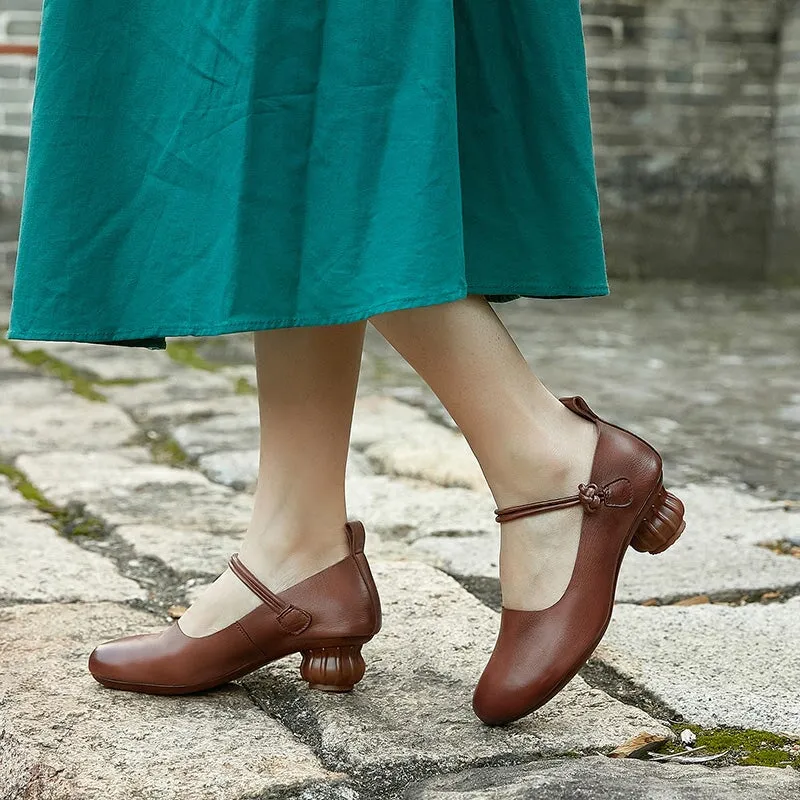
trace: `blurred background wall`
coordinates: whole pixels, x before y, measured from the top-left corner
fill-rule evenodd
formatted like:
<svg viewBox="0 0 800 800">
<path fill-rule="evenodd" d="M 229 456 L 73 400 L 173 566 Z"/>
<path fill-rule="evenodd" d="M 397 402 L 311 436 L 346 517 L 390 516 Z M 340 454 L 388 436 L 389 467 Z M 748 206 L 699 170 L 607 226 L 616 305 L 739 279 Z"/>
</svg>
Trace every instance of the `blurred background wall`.
<svg viewBox="0 0 800 800">
<path fill-rule="evenodd" d="M 598 165 L 611 271 L 619 275 L 680 277 L 730 281 L 744 278 L 800 282 L 800 4 L 796 0 L 584 0 L 584 10 Z"/>
<path fill-rule="evenodd" d="M 664 277 L 726 282 L 764 280 L 776 283 L 800 283 L 800 0 L 583 0 L 598 169 L 610 273 L 619 277 Z M 0 51 L 0 263 L 12 263 L 23 181 L 36 56 Z M 0 47 L 35 44 L 41 0 L 0 0 Z M 470 0 L 474 2 L 559 2 L 563 0 Z"/>
</svg>

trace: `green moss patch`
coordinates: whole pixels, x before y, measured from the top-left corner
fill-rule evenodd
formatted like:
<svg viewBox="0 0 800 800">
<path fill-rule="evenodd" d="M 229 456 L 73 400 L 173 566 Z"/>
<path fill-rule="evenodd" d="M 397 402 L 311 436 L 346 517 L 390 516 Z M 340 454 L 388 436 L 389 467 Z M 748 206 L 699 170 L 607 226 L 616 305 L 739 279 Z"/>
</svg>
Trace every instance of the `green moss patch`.
<svg viewBox="0 0 800 800">
<path fill-rule="evenodd" d="M 155 463 L 168 465 L 176 467 L 186 467 L 192 462 L 189 457 L 177 442 L 169 436 L 158 436 L 157 438 L 149 440 L 150 450 L 152 458 Z"/>
<path fill-rule="evenodd" d="M 125 443 L 129 446 L 143 446 L 148 448 L 154 463 L 181 468 L 192 466 L 192 459 L 181 447 L 178 442 L 168 435 L 155 430 L 138 432 Z"/>
<path fill-rule="evenodd" d="M 33 483 L 32 484 L 25 474 L 12 465 L 6 464 L 0 464 L 0 475 L 5 476 L 9 481 L 13 490 L 17 492 L 26 500 L 32 503 L 40 510 L 47 514 L 51 514 L 58 510 L 58 506 L 50 502 Z"/>
<path fill-rule="evenodd" d="M 722 759 L 718 763 L 757 766 L 784 767 L 789 766 L 800 770 L 800 742 L 780 735 L 762 731 L 731 728 L 707 729 L 691 724 L 676 724 L 671 726 L 677 737 L 687 728 L 696 734 L 697 740 L 694 747 L 705 747 L 698 755 L 712 755 L 730 751 L 728 758 Z M 678 739 L 677 743 L 667 744 L 660 752 L 665 753 L 686 752 Z"/>
<path fill-rule="evenodd" d="M 116 378 L 112 379 L 97 379 L 92 381 L 92 383 L 98 386 L 137 386 L 143 384 L 153 383 L 162 380 L 159 378 Z"/>
<path fill-rule="evenodd" d="M 102 520 L 90 514 L 83 503 L 71 502 L 60 508 L 53 514 L 53 527 L 62 535 L 66 537 L 82 537 L 94 539 L 104 539 L 108 532 L 107 526 Z"/>
<path fill-rule="evenodd" d="M 25 351 L 9 342 L 9 345 L 16 358 L 32 366 L 57 378 L 70 385 L 73 392 L 89 400 L 96 402 L 106 402 L 107 398 L 94 387 L 96 381 L 60 360 L 40 349 Z"/>
<path fill-rule="evenodd" d="M 246 378 L 240 377 L 235 383 L 235 393 L 238 395 L 257 395 L 258 391 Z"/>
<path fill-rule="evenodd" d="M 10 464 L 0 464 L 0 475 L 8 478 L 12 488 L 49 517 L 51 526 L 60 534 L 67 537 L 86 537 L 96 539 L 104 538 L 109 533 L 104 522 L 88 513 L 84 504 L 76 502 L 71 502 L 64 506 L 60 506 L 50 501 L 27 477 L 22 471 Z"/>
<path fill-rule="evenodd" d="M 175 362 L 197 369 L 213 372 L 219 371 L 220 367 L 204 358 L 199 354 L 195 345 L 189 342 L 183 341 L 172 341 L 167 344 L 166 351 L 167 355 Z"/>
</svg>

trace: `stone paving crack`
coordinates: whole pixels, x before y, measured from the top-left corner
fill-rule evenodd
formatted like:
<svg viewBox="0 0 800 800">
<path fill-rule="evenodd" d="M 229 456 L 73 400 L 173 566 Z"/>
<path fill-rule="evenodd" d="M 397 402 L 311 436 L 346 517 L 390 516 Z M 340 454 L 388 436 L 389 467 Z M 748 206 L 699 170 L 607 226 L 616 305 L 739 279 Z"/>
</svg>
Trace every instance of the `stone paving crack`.
<svg viewBox="0 0 800 800">
<path fill-rule="evenodd" d="M 676 711 L 664 702 L 655 694 L 650 692 L 604 662 L 595 658 L 590 658 L 579 674 L 590 686 L 601 690 L 618 700 L 629 705 L 634 705 L 652 716 L 668 725 L 683 721 L 683 717 Z"/>
<path fill-rule="evenodd" d="M 111 528 L 102 541 L 80 540 L 75 542 L 84 549 L 99 554 L 112 561 L 120 575 L 133 581 L 148 592 L 148 601 L 131 600 L 127 601 L 128 605 L 159 614 L 164 617 L 168 617 L 168 609 L 173 606 L 188 606 L 188 594 L 195 585 L 212 582 L 218 576 L 197 572 L 180 572 L 173 569 L 156 557 L 141 555 Z"/>
<path fill-rule="evenodd" d="M 769 586 L 758 588 L 727 590 L 712 592 L 702 596 L 703 603 L 734 606 L 753 604 L 763 604 L 784 603 L 788 600 L 800 595 L 800 584 L 793 584 L 786 586 Z M 485 576 L 461 575 L 444 570 L 479 600 L 492 609 L 499 612 L 502 605 L 500 583 L 499 579 Z M 683 593 L 659 597 L 654 597 L 633 601 L 618 601 L 618 605 L 643 605 L 655 607 L 688 604 L 684 602 L 701 596 L 691 593 Z"/>
<path fill-rule="evenodd" d="M 104 522 L 87 511 L 85 505 L 77 501 L 72 501 L 62 506 L 52 502 L 34 485 L 22 471 L 10 464 L 0 464 L 0 474 L 8 478 L 12 489 L 46 515 L 48 523 L 60 534 L 74 541 L 81 538 L 102 539 L 108 534 L 108 527 Z"/>
<path fill-rule="evenodd" d="M 156 557 L 140 555 L 101 518 L 90 512 L 82 502 L 72 501 L 62 506 L 52 502 L 32 483 L 22 471 L 11 465 L 0 464 L 0 474 L 9 479 L 12 489 L 18 492 L 24 499 L 46 515 L 47 523 L 63 536 L 83 549 L 100 555 L 113 562 L 119 574 L 134 581 L 148 592 L 149 601 L 129 600 L 130 605 L 164 615 L 169 606 L 186 604 L 188 591 L 196 584 L 208 582 L 216 577 L 205 573 L 175 571 Z"/>
<path fill-rule="evenodd" d="M 430 777 L 455 774 L 466 769 L 527 764 L 548 759 L 540 756 L 501 755 L 485 758 L 446 759 L 442 761 L 422 758 L 363 768 L 354 768 L 343 754 L 331 750 L 323 745 L 321 724 L 312 710 L 303 701 L 301 693 L 305 690 L 285 681 L 272 683 L 273 692 L 255 691 L 245 678 L 241 683 L 252 702 L 269 716 L 279 722 L 312 750 L 326 769 L 348 775 L 352 786 L 363 800 L 402 800 L 408 787 L 412 784 Z M 592 754 L 593 750 L 583 753 L 559 754 L 560 758 L 571 756 L 577 757 Z"/>
</svg>

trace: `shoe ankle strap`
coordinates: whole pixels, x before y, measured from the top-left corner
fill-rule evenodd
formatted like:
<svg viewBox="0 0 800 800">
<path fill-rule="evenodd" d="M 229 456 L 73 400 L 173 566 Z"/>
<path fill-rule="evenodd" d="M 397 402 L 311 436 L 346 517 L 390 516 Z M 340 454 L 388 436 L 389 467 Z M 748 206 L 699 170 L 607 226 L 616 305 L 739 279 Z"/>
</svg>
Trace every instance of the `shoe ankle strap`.
<svg viewBox="0 0 800 800">
<path fill-rule="evenodd" d="M 243 565 L 237 554 L 233 554 L 229 561 L 229 567 L 238 578 L 276 614 L 278 622 L 283 629 L 291 634 L 296 635 L 306 630 L 311 623 L 312 619 L 311 615 L 306 611 L 290 604 L 283 600 L 262 583 L 248 568 Z"/>
<path fill-rule="evenodd" d="M 631 482 L 626 478 L 618 478 L 601 487 L 594 483 L 579 485 L 577 495 L 552 500 L 521 505 L 495 510 L 496 520 L 499 524 L 529 516 L 570 507 L 581 504 L 587 513 L 594 513 L 603 505 L 612 508 L 624 508 L 630 505 L 633 499 Z"/>
</svg>

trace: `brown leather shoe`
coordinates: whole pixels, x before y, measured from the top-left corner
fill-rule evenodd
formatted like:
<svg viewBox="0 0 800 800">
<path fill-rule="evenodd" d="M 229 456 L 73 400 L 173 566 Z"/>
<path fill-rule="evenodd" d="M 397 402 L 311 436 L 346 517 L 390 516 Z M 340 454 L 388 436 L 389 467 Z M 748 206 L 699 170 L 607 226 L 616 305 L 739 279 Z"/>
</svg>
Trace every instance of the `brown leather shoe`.
<svg viewBox="0 0 800 800">
<path fill-rule="evenodd" d="M 537 611 L 502 610 L 500 632 L 493 652 L 474 693 L 473 708 L 480 719 L 488 725 L 506 724 L 527 715 L 553 698 L 575 675 L 597 647 L 610 621 L 619 569 L 628 546 L 655 554 L 668 549 L 685 529 L 683 503 L 663 488 L 661 457 L 642 439 L 597 417 L 580 396 L 560 399 L 570 410 L 594 422 L 599 432 L 589 485 L 580 485 L 575 496 L 496 511 L 498 523 L 580 504 L 584 505 L 584 514 L 579 547 L 571 580 L 563 596 L 552 607 Z"/>
<path fill-rule="evenodd" d="M 100 645 L 90 656 L 89 669 L 97 681 L 110 688 L 155 694 L 186 694 L 210 689 L 240 677 L 268 663 L 297 652 L 303 652 L 301 675 L 313 688 L 329 691 L 349 691 L 363 676 L 366 669 L 360 648 L 379 631 L 381 626 L 380 602 L 370 569 L 363 552 L 365 535 L 361 522 L 350 522 L 345 526 L 351 553 L 340 561 L 277 595 L 264 586 L 234 555 L 229 562 L 232 570 L 264 603 L 230 626 L 209 636 L 197 638 L 186 636 L 176 623 L 160 633 L 128 637 Z"/>
</svg>

